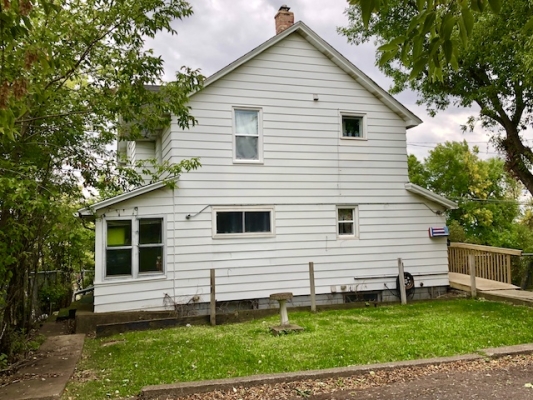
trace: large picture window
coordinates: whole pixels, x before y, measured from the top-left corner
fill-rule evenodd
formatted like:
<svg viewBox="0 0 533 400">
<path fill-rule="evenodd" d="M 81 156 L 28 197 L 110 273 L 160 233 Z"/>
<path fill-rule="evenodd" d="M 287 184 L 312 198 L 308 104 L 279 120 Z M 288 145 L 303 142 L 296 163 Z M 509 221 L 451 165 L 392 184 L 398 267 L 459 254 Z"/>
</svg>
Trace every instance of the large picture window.
<svg viewBox="0 0 533 400">
<path fill-rule="evenodd" d="M 152 273 L 163 272 L 164 268 L 163 218 L 139 218 L 141 219 L 108 220 L 107 225 L 106 248 L 106 277 L 121 276 L 131 276 L 135 277 L 144 273 Z"/>
<path fill-rule="evenodd" d="M 273 225 L 273 209 L 244 209 L 240 210 L 236 209 L 214 209 L 214 236 L 226 236 L 249 235 L 268 236 L 274 234 Z"/>
<path fill-rule="evenodd" d="M 234 157 L 235 161 L 248 162 L 258 162 L 262 160 L 261 125 L 261 112 L 257 109 L 234 109 Z"/>
</svg>

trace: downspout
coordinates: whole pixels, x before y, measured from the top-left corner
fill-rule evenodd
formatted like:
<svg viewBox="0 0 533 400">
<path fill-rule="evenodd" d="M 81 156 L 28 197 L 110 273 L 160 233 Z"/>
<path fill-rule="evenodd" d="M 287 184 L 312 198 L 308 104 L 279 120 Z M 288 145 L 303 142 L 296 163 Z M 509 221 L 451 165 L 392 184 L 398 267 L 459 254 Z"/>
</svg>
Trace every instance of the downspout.
<svg viewBox="0 0 533 400">
<path fill-rule="evenodd" d="M 177 217 L 176 210 L 176 189 L 175 187 L 171 190 L 173 190 L 173 279 L 173 300 L 175 304 L 176 302 L 176 266 L 177 262 L 176 251 L 176 221 Z"/>
</svg>

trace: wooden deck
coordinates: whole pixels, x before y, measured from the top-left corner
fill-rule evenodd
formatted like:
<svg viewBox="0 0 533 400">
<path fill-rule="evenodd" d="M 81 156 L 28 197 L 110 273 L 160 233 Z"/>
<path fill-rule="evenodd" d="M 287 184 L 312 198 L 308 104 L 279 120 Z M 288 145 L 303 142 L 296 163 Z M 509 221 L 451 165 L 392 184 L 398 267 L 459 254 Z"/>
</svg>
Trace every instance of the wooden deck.
<svg viewBox="0 0 533 400">
<path fill-rule="evenodd" d="M 508 301 L 513 303 L 522 305 L 533 306 L 533 292 L 523 291 L 518 287 L 511 284 L 494 281 L 487 279 L 476 277 L 476 288 L 479 296 L 489 300 L 502 301 Z M 463 291 L 470 292 L 470 276 L 465 274 L 449 272 L 449 281 L 452 288 Z"/>
</svg>

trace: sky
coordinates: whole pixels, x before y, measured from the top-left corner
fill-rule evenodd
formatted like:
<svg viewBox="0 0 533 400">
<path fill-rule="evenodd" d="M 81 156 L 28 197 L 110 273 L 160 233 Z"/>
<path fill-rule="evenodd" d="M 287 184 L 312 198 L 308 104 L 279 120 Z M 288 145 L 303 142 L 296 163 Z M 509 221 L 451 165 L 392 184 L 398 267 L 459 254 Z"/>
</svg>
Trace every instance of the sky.
<svg viewBox="0 0 533 400">
<path fill-rule="evenodd" d="M 358 46 L 348 44 L 346 38 L 337 33 L 337 27 L 348 25 L 348 19 L 344 12 L 348 3 L 344 0 L 190 0 L 194 13 L 190 18 L 174 21 L 173 26 L 179 35 L 160 34 L 154 39 L 147 41 L 147 47 L 152 49 L 165 60 L 165 80 L 172 80 L 176 72 L 183 66 L 201 70 L 203 75 L 209 76 L 275 35 L 274 16 L 281 5 L 287 4 L 295 15 L 295 22 L 301 20 L 383 88 L 388 91 L 392 81 L 379 71 L 375 64 L 376 48 L 371 42 Z M 488 143 L 489 135 L 479 127 L 472 132 L 462 133 L 460 126 L 466 123 L 469 116 L 476 115 L 476 110 L 464 109 L 452 107 L 432 118 L 427 113 L 425 107 L 416 105 L 417 94 L 407 91 L 394 96 L 404 105 L 424 121 L 420 126 L 407 130 L 407 149 L 409 154 L 413 154 L 421 159 L 427 156 L 429 151 L 439 143 L 466 140 L 473 146 L 478 146 L 482 159 L 497 156 L 496 151 Z"/>
</svg>

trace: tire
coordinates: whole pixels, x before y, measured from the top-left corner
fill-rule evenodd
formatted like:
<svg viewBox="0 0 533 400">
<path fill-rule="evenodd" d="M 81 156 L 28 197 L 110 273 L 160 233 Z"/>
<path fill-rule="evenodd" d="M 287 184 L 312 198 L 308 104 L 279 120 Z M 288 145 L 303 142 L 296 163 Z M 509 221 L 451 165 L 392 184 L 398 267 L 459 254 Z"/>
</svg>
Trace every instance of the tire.
<svg viewBox="0 0 533 400">
<path fill-rule="evenodd" d="M 413 275 L 408 272 L 404 272 L 405 289 L 407 293 L 408 292 L 412 291 L 415 287 L 415 283 Z M 399 292 L 400 283 L 399 274 L 396 281 L 396 287 Z"/>
</svg>

